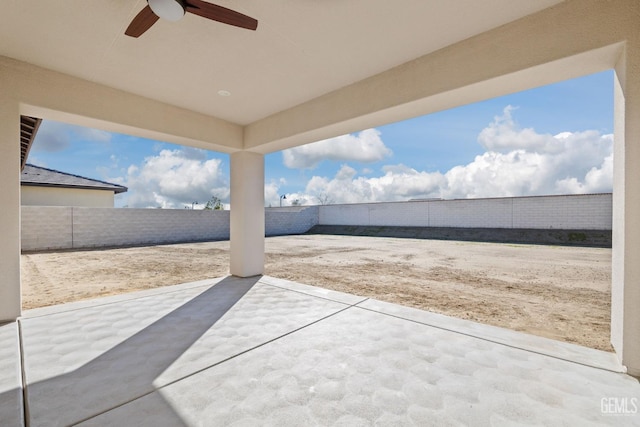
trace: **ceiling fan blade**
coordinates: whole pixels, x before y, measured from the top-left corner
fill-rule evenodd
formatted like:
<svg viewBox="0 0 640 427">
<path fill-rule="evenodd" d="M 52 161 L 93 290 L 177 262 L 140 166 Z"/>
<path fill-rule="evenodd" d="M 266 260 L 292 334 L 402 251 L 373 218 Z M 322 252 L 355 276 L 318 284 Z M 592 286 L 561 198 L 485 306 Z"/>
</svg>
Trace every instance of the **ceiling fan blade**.
<svg viewBox="0 0 640 427">
<path fill-rule="evenodd" d="M 250 17 L 230 9 L 203 1 L 204 0 L 188 0 L 186 3 L 186 11 L 197 15 L 206 18 L 227 24 L 251 30 L 256 30 L 258 23 L 256 19 Z"/>
<path fill-rule="evenodd" d="M 140 11 L 132 21 L 128 27 L 125 32 L 126 35 L 136 38 L 140 36 L 150 28 L 159 18 L 151 9 L 148 5 Z"/>
</svg>

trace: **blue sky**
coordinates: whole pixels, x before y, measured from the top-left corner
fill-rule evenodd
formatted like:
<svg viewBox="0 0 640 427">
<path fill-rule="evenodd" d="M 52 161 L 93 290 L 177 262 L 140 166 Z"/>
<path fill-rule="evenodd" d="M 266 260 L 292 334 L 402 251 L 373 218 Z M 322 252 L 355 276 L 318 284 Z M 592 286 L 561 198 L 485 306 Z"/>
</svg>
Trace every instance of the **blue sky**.
<svg viewBox="0 0 640 427">
<path fill-rule="evenodd" d="M 335 203 L 403 200 L 434 197 L 451 198 L 490 197 L 611 191 L 613 112 L 613 71 L 608 71 L 444 111 L 268 155 L 265 159 L 265 197 L 267 205 L 277 206 L 281 194 L 287 194 L 286 205 L 297 199 L 302 204 L 317 204 L 319 198 Z M 201 207 L 212 194 L 229 203 L 229 155 L 54 122 L 44 121 L 29 156 L 28 163 L 129 186 L 129 192 L 116 196 L 116 206 L 181 208 L 197 200 Z"/>
</svg>

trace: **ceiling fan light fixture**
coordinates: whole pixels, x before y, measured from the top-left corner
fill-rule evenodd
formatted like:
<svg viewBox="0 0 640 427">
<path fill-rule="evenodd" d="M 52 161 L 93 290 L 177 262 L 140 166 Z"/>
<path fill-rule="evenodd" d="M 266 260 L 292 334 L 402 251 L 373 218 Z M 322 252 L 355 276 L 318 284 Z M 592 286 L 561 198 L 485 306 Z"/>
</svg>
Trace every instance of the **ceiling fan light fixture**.
<svg viewBox="0 0 640 427">
<path fill-rule="evenodd" d="M 185 8 L 182 2 L 178 0 L 147 0 L 149 5 L 153 12 L 159 17 L 165 20 L 174 22 L 180 20 L 185 14 Z"/>
</svg>

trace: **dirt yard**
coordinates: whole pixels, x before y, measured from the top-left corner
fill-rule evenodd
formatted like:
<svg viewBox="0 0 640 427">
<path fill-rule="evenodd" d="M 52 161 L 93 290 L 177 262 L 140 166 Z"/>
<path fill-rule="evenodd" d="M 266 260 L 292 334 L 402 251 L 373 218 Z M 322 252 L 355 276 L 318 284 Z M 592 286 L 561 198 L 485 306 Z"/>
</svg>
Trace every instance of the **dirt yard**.
<svg viewBox="0 0 640 427">
<path fill-rule="evenodd" d="M 266 274 L 307 284 L 369 297 L 609 351 L 611 263 L 611 250 L 607 249 L 363 237 L 315 235 L 266 238 Z M 23 298 L 26 309 L 228 275 L 228 241 L 120 249 L 22 254 Z"/>
</svg>

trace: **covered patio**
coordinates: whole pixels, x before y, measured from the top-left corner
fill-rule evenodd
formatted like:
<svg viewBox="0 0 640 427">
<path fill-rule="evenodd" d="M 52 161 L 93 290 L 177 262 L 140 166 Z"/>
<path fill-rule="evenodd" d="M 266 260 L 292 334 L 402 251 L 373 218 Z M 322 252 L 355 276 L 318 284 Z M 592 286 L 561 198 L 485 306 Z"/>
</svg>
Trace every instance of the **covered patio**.
<svg viewBox="0 0 640 427">
<path fill-rule="evenodd" d="M 24 377 L 26 417 L 29 426 L 96 425 L 184 426 L 201 425 L 523 425 L 640 425 L 632 403 L 640 400 L 640 386 L 634 378 L 627 376 L 613 354 L 351 295 L 331 291 L 266 276 L 246 278 L 229 277 L 26 311 L 18 322 L 0 327 L 3 352 L 21 357 L 2 357 L 0 414 L 4 425 L 21 425 L 23 413 L 20 407 L 20 371 Z"/>
<path fill-rule="evenodd" d="M 622 420 L 638 424 L 638 417 L 603 418 L 600 398 L 637 398 L 637 381 L 623 373 L 640 375 L 640 184 L 640 2 L 636 0 L 511 0 L 427 2 L 422 1 L 352 0 L 337 2 L 297 1 L 221 0 L 216 3 L 258 19 L 256 32 L 216 23 L 190 13 L 175 24 L 161 20 L 138 39 L 123 34 L 146 0 L 40 2 L 25 0 L 4 5 L 0 20 L 0 319 L 3 344 L 0 348 L 0 419 L 21 424 L 20 412 L 35 426 L 55 418 L 60 426 L 84 421 L 102 425 L 135 415 L 136 425 L 162 417 L 168 425 L 215 424 L 214 417 L 251 424 L 250 419 L 322 424 L 409 420 L 437 424 L 439 415 L 454 424 L 518 423 L 533 416 L 544 424 L 551 413 L 570 424 L 581 417 L 596 424 Z M 611 340 L 616 358 L 546 341 L 541 347 L 560 348 L 563 356 L 521 346 L 530 339 L 502 330 L 488 340 L 482 327 L 451 319 L 347 296 L 317 295 L 320 291 L 261 277 L 264 272 L 264 154 L 311 142 L 608 69 L 615 69 L 615 121 Z M 57 121 L 229 153 L 231 160 L 231 229 L 230 276 L 212 288 L 208 282 L 152 294 L 22 313 L 20 276 L 20 116 Z"/>
</svg>

